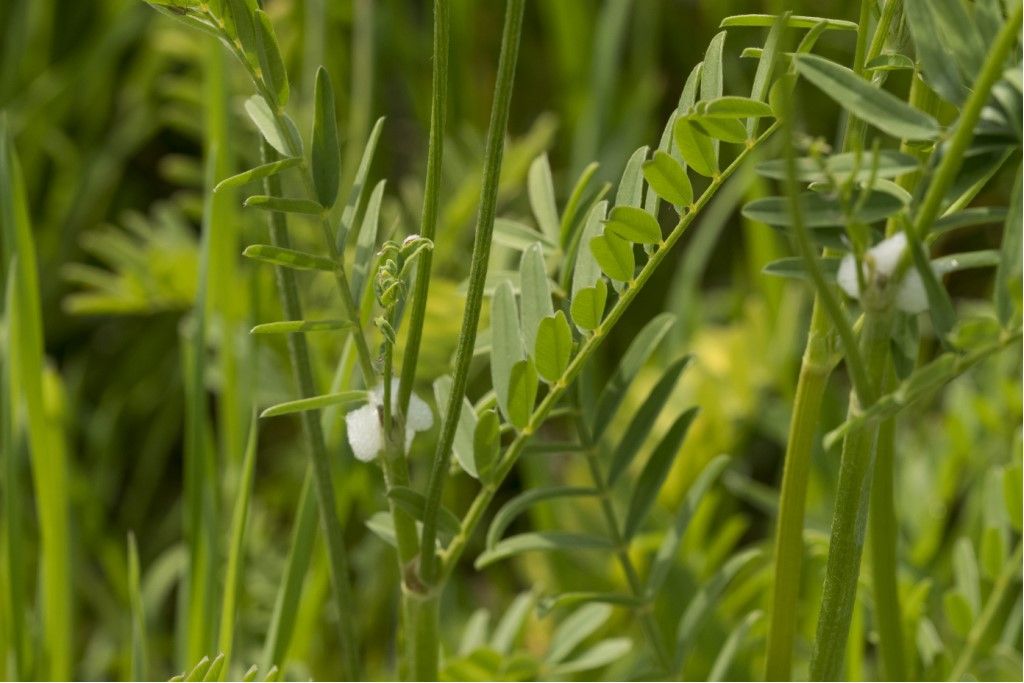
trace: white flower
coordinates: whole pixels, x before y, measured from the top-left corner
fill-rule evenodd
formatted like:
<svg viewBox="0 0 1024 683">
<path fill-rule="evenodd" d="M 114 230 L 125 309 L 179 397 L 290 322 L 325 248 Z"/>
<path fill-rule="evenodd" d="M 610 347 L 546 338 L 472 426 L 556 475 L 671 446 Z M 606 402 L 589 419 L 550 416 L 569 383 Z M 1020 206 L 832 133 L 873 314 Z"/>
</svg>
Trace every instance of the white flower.
<svg viewBox="0 0 1024 683">
<path fill-rule="evenodd" d="M 384 437 L 380 414 L 380 409 L 383 405 L 384 395 L 383 386 L 379 385 L 369 393 L 369 402 L 346 415 L 347 436 L 355 457 L 361 461 L 368 462 L 374 459 L 384 446 Z M 433 415 L 429 406 L 414 393 L 411 397 L 406 421 L 405 448 L 408 449 L 416 432 L 427 431 L 433 426 Z M 397 412 L 399 379 L 392 379 L 391 396 L 392 411 Z"/>
<path fill-rule="evenodd" d="M 873 276 L 887 278 L 893 275 L 901 259 L 907 243 L 906 236 L 902 231 L 869 249 L 862 264 L 864 280 Z M 905 274 L 896 291 L 895 304 L 900 310 L 914 314 L 927 310 L 928 302 L 922 279 L 916 270 L 909 270 Z M 856 262 L 852 254 L 842 258 L 837 275 L 837 283 L 849 296 L 856 299 L 860 299 L 860 287 L 856 272 Z M 867 261 L 873 262 L 873 269 L 868 267 Z"/>
</svg>

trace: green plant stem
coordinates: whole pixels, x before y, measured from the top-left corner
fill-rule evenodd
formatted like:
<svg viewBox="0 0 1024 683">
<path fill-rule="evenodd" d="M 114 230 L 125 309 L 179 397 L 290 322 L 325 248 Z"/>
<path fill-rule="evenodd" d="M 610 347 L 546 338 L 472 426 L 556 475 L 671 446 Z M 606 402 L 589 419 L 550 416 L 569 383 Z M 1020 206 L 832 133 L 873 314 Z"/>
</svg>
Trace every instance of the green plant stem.
<svg viewBox="0 0 1024 683">
<path fill-rule="evenodd" d="M 435 236 L 440 202 L 440 190 L 447 102 L 450 10 L 448 0 L 435 0 L 434 7 L 432 94 L 426 177 L 420 231 L 421 236 L 433 240 Z M 431 274 L 433 250 L 427 250 L 420 254 L 416 270 L 416 278 L 411 297 L 411 309 L 405 351 L 402 364 L 399 391 L 399 411 L 401 415 L 406 415 L 412 392 L 423 330 Z"/>
<path fill-rule="evenodd" d="M 510 472 L 537 429 L 547 418 L 585 365 L 652 276 L 671 249 L 722 186 L 778 129 L 780 124 L 775 121 L 718 176 L 694 203 L 693 208 L 682 216 L 662 244 L 656 245 L 638 274 L 620 294 L 619 298 L 600 325 L 586 338 L 560 378 L 553 383 L 542 401 L 534 410 L 528 423 L 508 446 L 497 462 L 494 476 L 481 488 L 464 517 L 459 531 L 448 545 L 443 557 L 442 582 L 450 576 L 498 489 Z"/>
<path fill-rule="evenodd" d="M 812 311 L 810 328 L 798 380 L 786 449 L 775 538 L 774 565 L 765 671 L 766 680 L 786 680 L 790 677 L 793 647 L 797 626 L 799 597 L 804 549 L 803 530 L 807 485 L 822 401 L 834 363 L 828 342 L 829 330 L 828 319 L 817 300 Z"/>
<path fill-rule="evenodd" d="M 836 680 L 840 677 L 856 593 L 862 553 L 875 448 L 879 428 L 877 423 L 868 423 L 861 428 L 851 431 L 844 440 L 821 607 L 819 614 L 815 651 L 811 663 L 811 678 L 817 680 Z M 883 377 L 889 362 L 889 347 L 893 314 L 890 303 L 888 308 L 866 311 L 860 337 L 868 373 L 873 377 Z M 856 415 L 865 407 L 872 405 L 876 397 L 873 386 L 867 396 L 851 391 L 849 415 Z M 870 289 L 865 295 L 865 301 L 871 297 Z"/>
<path fill-rule="evenodd" d="M 314 472 L 314 479 L 326 541 L 329 569 L 338 611 L 342 665 L 341 677 L 347 680 L 357 680 L 360 676 L 360 663 L 354 618 L 355 610 L 350 583 L 347 552 L 345 548 L 341 526 L 335 511 L 335 500 L 327 451 L 318 411 L 304 411 L 301 416 Z M 316 396 L 316 391 L 306 340 L 303 334 L 289 334 L 288 344 L 293 370 L 302 398 Z M 302 320 L 302 311 L 294 271 L 278 266 L 276 270 L 281 305 L 286 319 Z M 285 216 L 272 211 L 269 215 L 271 243 L 289 249 L 290 243 Z M 265 180 L 266 191 L 272 195 L 281 195 L 280 179 L 274 175 Z M 270 146 L 263 142 L 264 162 L 274 161 L 276 154 Z"/>
<path fill-rule="evenodd" d="M 598 460 L 596 447 L 581 415 L 577 414 L 575 422 L 579 437 L 584 447 L 584 452 L 592 481 L 597 492 L 609 535 L 614 546 L 617 560 L 626 577 L 631 592 L 641 605 L 637 610 L 641 628 L 662 669 L 666 673 L 670 670 L 671 662 L 652 612 L 650 600 L 651 596 L 645 596 L 644 588 L 639 575 L 629 555 L 627 542 L 622 536 L 620 524 L 611 499 L 610 491 Z"/>
<path fill-rule="evenodd" d="M 1005 601 L 1012 596 L 1016 578 L 1020 575 L 1022 559 L 1022 546 L 1019 540 L 1013 552 L 1004 565 L 978 618 L 968 634 L 964 648 L 960 653 L 950 673 L 948 681 L 959 681 L 964 680 L 978 653 L 987 633 L 992 627 Z"/>
<path fill-rule="evenodd" d="M 869 528 L 869 540 L 871 552 L 871 572 L 875 610 L 875 625 L 879 635 L 878 644 L 884 680 L 898 681 L 907 679 L 904 656 L 902 617 L 900 606 L 898 585 L 897 540 L 898 531 L 894 500 L 894 458 L 895 418 L 890 418 L 881 422 L 878 429 L 873 482 L 871 486 Z M 886 392 L 895 388 L 895 377 L 891 366 L 886 373 Z"/>
<path fill-rule="evenodd" d="M 496 84 L 486 144 L 483 187 L 472 256 L 466 305 L 456 353 L 455 369 L 447 408 L 432 466 L 426 499 L 421 545 L 421 577 L 429 586 L 435 582 L 437 565 L 435 549 L 437 518 L 442 493 L 449 466 L 449 459 L 463 403 L 482 305 L 497 203 L 498 187 L 520 39 L 525 0 L 508 0 L 506 10 Z"/>
<path fill-rule="evenodd" d="M 499 181 L 525 5 L 525 0 L 508 0 L 506 9 L 495 90 L 485 149 L 484 176 L 469 278 L 469 285 L 457 350 L 451 390 L 444 421 L 433 460 L 427 489 L 420 546 L 420 576 L 426 588 L 415 609 L 416 622 L 412 627 L 413 649 L 412 676 L 418 680 L 437 680 L 437 660 L 439 647 L 438 620 L 440 594 L 444 586 L 437 581 L 438 565 L 435 547 L 438 515 L 454 439 L 463 403 L 470 364 L 472 360 L 483 297 L 497 204 Z"/>
</svg>

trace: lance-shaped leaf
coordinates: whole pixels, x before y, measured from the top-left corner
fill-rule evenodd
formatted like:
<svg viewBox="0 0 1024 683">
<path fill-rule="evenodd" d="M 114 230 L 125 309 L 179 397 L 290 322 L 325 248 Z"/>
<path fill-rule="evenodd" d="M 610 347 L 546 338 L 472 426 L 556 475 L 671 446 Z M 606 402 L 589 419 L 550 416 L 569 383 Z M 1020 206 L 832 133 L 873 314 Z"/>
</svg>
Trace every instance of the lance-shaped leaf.
<svg viewBox="0 0 1024 683">
<path fill-rule="evenodd" d="M 369 275 L 377 260 L 375 255 L 379 230 L 379 222 L 380 212 L 386 181 L 381 179 L 371 193 L 367 203 L 358 233 L 355 257 L 352 269 L 351 280 L 351 291 L 355 302 L 361 301 L 370 281 Z"/>
<path fill-rule="evenodd" d="M 551 531 L 520 534 L 504 539 L 478 557 L 473 565 L 477 569 L 481 569 L 494 563 L 526 552 L 539 551 L 553 551 L 574 552 L 580 550 L 609 550 L 613 548 L 611 542 L 606 538 L 587 534 Z"/>
<path fill-rule="evenodd" d="M 491 364 L 492 385 L 494 388 L 498 404 L 504 416 L 511 421 L 509 401 L 510 395 L 510 380 L 514 366 L 525 357 L 523 348 L 517 308 L 511 283 L 505 282 L 497 287 L 492 298 L 491 317 L 491 339 L 492 343 Z"/>
<path fill-rule="evenodd" d="M 774 115 L 769 105 L 759 100 L 737 96 L 723 96 L 704 102 L 699 112 L 703 118 L 722 118 L 733 119 L 768 117 Z"/>
<path fill-rule="evenodd" d="M 331 259 L 295 250 L 269 245 L 258 244 L 249 246 L 243 251 L 243 255 L 249 258 L 274 265 L 301 270 L 316 270 L 332 272 L 337 268 L 336 263 Z"/>
<path fill-rule="evenodd" d="M 636 336 L 621 359 L 615 371 L 606 384 L 599 398 L 592 429 L 593 440 L 599 439 L 605 427 L 610 423 L 630 384 L 676 320 L 671 314 L 663 313 L 648 322 Z"/>
<path fill-rule="evenodd" d="M 538 378 L 533 359 L 527 358 L 516 362 L 511 369 L 508 388 L 508 419 L 515 427 L 522 429 L 527 426 L 532 414 L 538 388 Z"/>
<path fill-rule="evenodd" d="M 693 196 L 692 185 L 685 170 L 677 160 L 666 152 L 660 150 L 655 152 L 654 157 L 643 164 L 643 174 L 650 187 L 661 198 L 678 207 L 686 207 L 692 202 Z"/>
<path fill-rule="evenodd" d="M 422 493 L 405 486 L 392 486 L 386 493 L 387 497 L 417 521 L 422 522 L 426 505 L 426 500 Z M 450 538 L 459 532 L 461 524 L 458 518 L 449 510 L 441 505 L 437 519 L 438 530 L 444 535 Z"/>
<path fill-rule="evenodd" d="M 601 277 L 601 270 L 589 247 L 590 241 L 602 233 L 604 220 L 606 215 L 608 205 L 606 201 L 602 201 L 595 204 L 587 216 L 583 230 L 580 236 L 580 244 L 583 248 L 577 249 L 572 281 L 571 297 L 574 301 L 581 290 L 594 287 Z"/>
<path fill-rule="evenodd" d="M 558 487 L 545 487 L 529 489 L 511 499 L 500 508 L 495 515 L 486 535 L 485 547 L 490 549 L 496 546 L 507 529 L 516 518 L 532 506 L 543 501 L 566 499 L 571 499 L 596 496 L 599 492 L 592 487 L 560 486 Z"/>
<path fill-rule="evenodd" d="M 254 195 L 247 198 L 244 202 L 244 207 L 287 213 L 294 213 L 308 215 L 319 215 L 323 213 L 324 207 L 316 201 L 302 198 L 288 198 L 263 195 Z"/>
<path fill-rule="evenodd" d="M 736 628 L 731 631 L 715 660 L 707 680 L 712 681 L 718 681 L 729 680 L 729 670 L 737 654 L 753 627 L 765 616 L 761 610 L 754 610 L 745 617 Z"/>
<path fill-rule="evenodd" d="M 679 377 L 691 358 L 687 356 L 674 362 L 667 368 L 659 381 L 645 398 L 630 423 L 614 452 L 607 476 L 608 487 L 613 486 L 624 471 L 628 469 L 665 405 L 673 390 Z"/>
<path fill-rule="evenodd" d="M 489 642 L 490 647 L 499 654 L 506 655 L 511 652 L 530 614 L 533 610 L 537 598 L 532 592 L 525 592 L 518 595 L 497 624 Z"/>
<path fill-rule="evenodd" d="M 546 153 L 539 156 L 531 163 L 528 174 L 528 197 L 533 214 L 542 232 L 550 242 L 558 242 L 560 231 L 560 223 L 550 165 Z"/>
<path fill-rule="evenodd" d="M 811 29 L 823 24 L 826 29 L 837 30 L 858 31 L 858 24 L 850 21 L 824 18 L 815 16 L 789 15 L 785 21 L 786 28 Z M 720 24 L 721 28 L 740 27 L 773 27 L 779 20 L 779 16 L 770 14 L 744 14 L 726 17 Z"/>
<path fill-rule="evenodd" d="M 645 586 L 644 594 L 652 600 L 661 588 L 676 557 L 680 543 L 702 500 L 729 464 L 730 458 L 725 455 L 719 455 L 707 464 L 690 486 L 679 509 L 676 514 L 673 526 L 666 532 L 650 570 Z"/>
<path fill-rule="evenodd" d="M 330 79 L 326 69 L 321 66 L 317 71 L 314 92 L 314 119 L 312 135 L 311 160 L 312 174 L 317 197 L 321 205 L 328 208 L 333 206 L 337 197 L 340 180 L 340 148 L 338 136 L 334 95 Z"/>
<path fill-rule="evenodd" d="M 699 114 L 690 115 L 691 122 L 702 132 L 714 140 L 737 144 L 742 144 L 746 142 L 747 138 L 746 128 L 740 120 L 731 118 L 723 118 L 706 117 Z"/>
<path fill-rule="evenodd" d="M 553 633 L 546 661 L 550 663 L 556 664 L 562 661 L 571 654 L 574 649 L 595 632 L 608 620 L 613 611 L 611 605 L 600 603 L 592 603 L 580 607 L 560 623 Z"/>
<path fill-rule="evenodd" d="M 604 279 L 596 280 L 595 286 L 582 289 L 575 295 L 571 303 L 571 315 L 576 326 L 582 330 L 594 330 L 599 326 L 602 320 L 607 299 L 607 286 Z"/>
<path fill-rule="evenodd" d="M 549 383 L 553 383 L 560 379 L 568 366 L 571 358 L 572 346 L 572 332 L 563 311 L 559 310 L 552 316 L 544 318 L 538 326 L 535 343 L 534 356 L 538 375 Z"/>
<path fill-rule="evenodd" d="M 336 240 L 339 251 L 343 251 L 350 232 L 354 227 L 357 211 L 363 200 L 368 174 L 383 127 L 384 121 L 383 117 L 376 121 L 369 135 L 345 204 L 342 210 Z"/>
<path fill-rule="evenodd" d="M 848 217 L 845 208 L 837 197 L 815 192 L 804 192 L 797 196 L 804 225 L 809 228 L 845 226 L 850 222 L 850 218 L 864 224 L 870 224 L 892 216 L 904 208 L 904 204 L 901 199 L 887 192 L 873 189 L 864 201 L 858 201 L 850 217 Z M 775 226 L 792 227 L 792 212 L 787 197 L 766 197 L 749 203 L 743 207 L 742 214 L 748 219 Z"/>
<path fill-rule="evenodd" d="M 535 243 L 524 252 L 520 265 L 521 316 L 523 339 L 527 350 L 532 351 L 535 347 L 539 325 L 543 319 L 553 314 L 551 295 L 542 249 L 540 243 Z"/>
<path fill-rule="evenodd" d="M 550 241 L 547 237 L 530 226 L 512 219 L 504 218 L 496 218 L 494 229 L 494 242 L 519 251 L 524 251 L 533 245 L 539 243 L 546 254 L 557 250 L 557 244 Z"/>
<path fill-rule="evenodd" d="M 214 189 L 214 193 L 237 187 L 269 177 L 289 168 L 294 167 L 302 163 L 302 159 L 297 157 L 289 157 L 258 166 L 225 179 L 218 183 Z"/>
<path fill-rule="evenodd" d="M 255 15 L 256 42 L 261 70 L 265 81 L 276 98 L 278 106 L 283 108 L 287 104 L 289 97 L 289 83 L 287 73 L 276 38 L 270 19 L 264 11 L 257 9 Z"/>
<path fill-rule="evenodd" d="M 688 166 L 701 175 L 708 177 L 712 177 L 718 174 L 718 167 L 717 154 L 712 140 L 698 130 L 687 116 L 681 116 L 676 119 L 673 135 L 673 139 L 677 149 Z"/>
<path fill-rule="evenodd" d="M 635 261 L 632 244 L 613 234 L 608 233 L 592 238 L 589 247 L 602 271 L 611 278 L 620 282 L 627 282 L 633 279 L 635 268 Z"/>
<path fill-rule="evenodd" d="M 246 99 L 244 107 L 246 112 L 264 138 L 277 152 L 287 157 L 300 156 L 302 152 L 302 141 L 294 122 L 285 114 L 275 115 L 265 100 L 260 95 L 254 95 Z"/>
<path fill-rule="evenodd" d="M 929 232 L 929 239 L 944 233 L 963 228 L 1005 222 L 1009 215 L 1007 207 L 973 207 L 945 215 L 937 220 Z M 1002 245 L 1006 245 L 1005 237 Z"/>
<path fill-rule="evenodd" d="M 278 321 L 256 325 L 250 330 L 250 334 L 280 334 L 303 333 L 344 329 L 352 327 L 353 323 L 347 320 L 333 319 L 335 320 L 310 320 Z"/>
<path fill-rule="evenodd" d="M 642 199 L 643 183 L 641 172 L 643 163 L 649 150 L 648 146 L 643 146 L 633 152 L 624 169 L 615 198 L 615 206 L 640 207 Z"/>
<path fill-rule="evenodd" d="M 697 413 L 698 408 L 691 408 L 680 415 L 664 437 L 652 453 L 640 475 L 631 497 L 622 536 L 627 540 L 631 539 L 639 529 L 653 505 L 690 426 Z"/>
<path fill-rule="evenodd" d="M 277 404 L 266 409 L 260 414 L 261 418 L 277 416 L 312 410 L 318 410 L 330 406 L 340 405 L 344 409 L 367 402 L 368 392 L 361 390 L 350 390 L 295 400 Z"/>
<path fill-rule="evenodd" d="M 474 456 L 474 437 L 477 427 L 477 418 L 473 406 L 467 398 L 463 396 L 463 404 L 460 414 L 452 449 L 456 460 L 465 472 L 474 478 L 480 479 Z M 440 412 L 440 420 L 443 424 L 451 390 L 452 382 L 450 375 L 445 375 L 434 381 L 433 388 L 437 405 Z"/>
<path fill-rule="evenodd" d="M 575 659 L 564 662 L 552 668 L 551 674 L 559 677 L 590 670 L 605 666 L 620 659 L 633 649 L 633 642 L 628 638 L 612 638 L 600 642 L 588 649 Z"/>
<path fill-rule="evenodd" d="M 639 208 L 624 206 L 616 206 L 611 212 L 605 224 L 605 234 L 610 234 L 633 243 L 648 244 L 656 244 L 661 242 L 662 238 L 661 229 L 655 217 L 644 210 Z"/>
<path fill-rule="evenodd" d="M 480 415 L 473 435 L 473 462 L 480 481 L 489 482 L 500 453 L 500 420 L 496 412 L 492 410 L 485 410 Z"/>
<path fill-rule="evenodd" d="M 877 154 L 851 152 L 833 155 L 822 158 L 805 157 L 796 159 L 796 179 L 801 182 L 829 182 L 834 179 L 838 183 L 842 184 L 851 178 L 863 182 L 873 178 L 893 178 L 917 171 L 921 165 L 918 159 L 910 155 L 893 150 L 879 150 Z M 758 164 L 757 169 L 758 173 L 766 177 L 784 181 L 787 176 L 786 159 L 775 159 Z"/>
<path fill-rule="evenodd" d="M 840 105 L 862 120 L 899 139 L 912 140 L 933 140 L 940 134 L 940 128 L 935 119 L 923 112 L 914 108 L 890 93 L 874 86 L 849 69 L 817 55 L 805 54 L 793 56 L 799 74 L 815 85 Z"/>
<path fill-rule="evenodd" d="M 997 316 L 1002 325 L 1006 326 L 1013 320 L 1015 309 L 1020 308 L 1020 297 L 1022 273 L 1022 213 L 1024 209 L 1022 202 L 1022 172 L 1018 170 L 1010 206 L 1006 216 L 1000 255 L 1000 261 L 995 275 L 994 300 Z"/>
</svg>

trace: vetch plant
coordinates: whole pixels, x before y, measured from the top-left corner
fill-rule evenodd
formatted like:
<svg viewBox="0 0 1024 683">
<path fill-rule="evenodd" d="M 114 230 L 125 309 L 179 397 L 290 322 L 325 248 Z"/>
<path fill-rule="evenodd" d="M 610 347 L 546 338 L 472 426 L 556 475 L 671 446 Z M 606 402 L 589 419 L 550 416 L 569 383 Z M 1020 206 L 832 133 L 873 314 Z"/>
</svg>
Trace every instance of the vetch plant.
<svg viewBox="0 0 1024 683">
<path fill-rule="evenodd" d="M 164 526 L 140 527 L 142 516 L 126 515 L 127 550 L 101 533 L 110 520 L 88 508 L 82 472 L 104 473 L 114 456 L 80 463 L 66 447 L 79 441 L 119 454 L 118 419 L 155 390 L 134 388 L 87 427 L 78 424 L 88 369 L 46 364 L 43 298 L 26 182 L 6 122 L 0 128 L 0 229 L 4 280 L 0 417 L 4 505 L 0 533 L 0 669 L 12 679 L 96 677 L 118 650 L 124 675 L 139 680 L 180 671 L 172 680 L 308 678 L 438 680 L 988 679 L 1020 669 L 1021 30 L 1021 0 L 859 0 L 857 21 L 795 14 L 779 1 L 773 13 L 724 16 L 691 69 L 672 78 L 683 86 L 656 138 L 634 150 L 650 84 L 615 84 L 620 51 L 642 72 L 651 56 L 629 42 L 656 34 L 657 10 L 609 0 L 595 16 L 589 91 L 565 95 L 572 146 L 570 171 L 540 125 L 515 138 L 517 108 L 535 86 L 533 20 L 550 32 L 554 67 L 578 78 L 583 5 L 506 0 L 493 80 L 486 136 L 479 139 L 447 119 L 467 115 L 468 65 L 449 60 L 471 48 L 462 6 L 433 0 L 431 43 L 429 88 L 408 87 L 429 118 L 423 180 L 375 176 L 408 173 L 401 128 L 371 114 L 381 26 L 406 20 L 401 3 L 234 0 L 146 0 L 170 21 L 177 72 L 162 87 L 203 117 L 170 116 L 199 143 L 203 162 L 177 160 L 191 192 L 87 234 L 82 246 L 96 263 L 64 263 L 70 313 L 116 316 L 178 312 L 173 373 L 185 400 L 151 428 L 153 442 L 180 440 L 181 491 Z M 126 488 L 125 499 L 163 494 L 146 454 Z M 105 590 L 124 603 L 122 632 L 77 635 L 108 617 Z M 327 41 L 339 20 L 351 28 L 350 53 L 340 60 Z M 105 609 L 73 607 L 79 584 Z M 72 541 L 79 529 L 88 551 L 81 568 Z M 426 56 L 413 39 L 399 53 Z M 31 179 L 46 178 L 30 153 Z"/>
</svg>

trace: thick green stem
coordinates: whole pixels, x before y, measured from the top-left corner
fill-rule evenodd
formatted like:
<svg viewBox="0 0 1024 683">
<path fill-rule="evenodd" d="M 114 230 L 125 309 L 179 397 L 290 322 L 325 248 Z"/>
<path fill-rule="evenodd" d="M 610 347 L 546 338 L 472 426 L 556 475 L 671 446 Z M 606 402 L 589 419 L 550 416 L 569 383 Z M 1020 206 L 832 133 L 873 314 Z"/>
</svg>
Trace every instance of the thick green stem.
<svg viewBox="0 0 1024 683">
<path fill-rule="evenodd" d="M 425 506 L 421 545 L 421 577 L 430 586 L 436 579 L 436 555 L 435 548 L 437 517 L 455 435 L 463 403 L 482 305 L 497 203 L 498 187 L 520 39 L 525 0 L 508 0 L 504 25 L 496 84 L 486 146 L 483 187 L 472 257 L 466 305 L 456 354 L 455 369 L 447 408 L 432 466 Z"/>
<path fill-rule="evenodd" d="M 879 637 L 878 643 L 882 668 L 881 672 L 885 680 L 897 681 L 907 679 L 903 649 L 902 618 L 899 601 L 897 553 L 897 526 L 894 499 L 894 450 L 895 420 L 890 418 L 880 423 L 877 440 L 875 467 L 870 499 L 869 540 L 871 551 L 871 571 L 875 610 L 874 621 Z M 891 368 L 887 373 L 886 391 L 890 390 L 896 386 Z"/>
<path fill-rule="evenodd" d="M 833 365 L 828 339 L 828 319 L 817 301 L 813 308 L 810 329 L 798 381 L 786 450 L 775 539 L 773 583 L 769 612 L 770 618 L 767 644 L 765 676 L 767 680 L 786 680 L 790 677 L 793 645 L 799 613 L 794 607 L 798 604 L 804 548 L 803 530 L 807 485 L 822 401 Z"/>
<path fill-rule="evenodd" d="M 811 665 L 811 678 L 817 680 L 836 680 L 840 677 L 858 581 L 868 506 L 868 499 L 879 423 L 868 423 L 861 428 L 850 432 L 844 440 L 821 607 L 819 616 L 815 649 Z M 871 377 L 881 378 L 886 371 L 893 314 L 890 308 L 866 311 L 861 337 L 862 351 L 867 363 L 866 369 Z M 855 391 L 850 394 L 849 416 L 856 416 L 863 408 L 871 405 L 876 397 L 874 390 L 864 396 Z M 872 293 L 868 290 L 865 294 L 866 301 Z"/>
<path fill-rule="evenodd" d="M 449 43 L 449 0 L 435 0 L 434 5 L 432 96 L 425 188 L 421 220 L 420 235 L 428 239 L 434 240 L 439 210 L 440 191 L 447 101 Z M 430 281 L 433 250 L 427 250 L 420 254 L 416 270 L 416 278 L 411 297 L 411 308 L 406 346 L 402 364 L 399 391 L 399 408 L 402 415 L 406 414 L 412 392 L 422 335 Z"/>
<path fill-rule="evenodd" d="M 342 678 L 355 681 L 360 675 L 360 664 L 354 619 L 355 607 L 352 597 L 347 555 L 341 525 L 336 515 L 335 500 L 327 451 L 321 426 L 319 411 L 304 411 L 301 415 L 314 473 L 314 479 L 327 548 L 329 570 L 335 596 L 339 620 Z M 301 397 L 308 398 L 317 395 L 307 346 L 304 334 L 289 334 L 288 345 L 293 369 Z M 286 319 L 299 320 L 303 317 L 294 271 L 279 266 L 276 270 L 281 305 Z M 277 246 L 289 248 L 290 244 L 285 216 L 273 211 L 269 217 L 271 242 Z M 265 180 L 266 191 L 271 195 L 281 196 L 280 179 L 274 175 Z M 264 142 L 263 150 L 266 161 L 274 160 L 276 153 Z"/>
<path fill-rule="evenodd" d="M 635 278 L 621 293 L 615 304 L 601 323 L 583 343 L 560 378 L 553 383 L 542 401 L 534 410 L 528 423 L 507 447 L 499 459 L 494 477 L 481 488 L 463 519 L 460 529 L 445 551 L 441 582 L 445 581 L 455 567 L 503 480 L 507 477 L 539 426 L 544 423 L 585 365 L 641 291 L 670 251 L 723 185 L 776 131 L 780 124 L 776 122 L 769 127 L 728 166 L 710 185 L 695 202 L 691 210 L 682 216 L 662 244 L 655 246 L 647 261 Z"/>
</svg>

